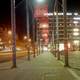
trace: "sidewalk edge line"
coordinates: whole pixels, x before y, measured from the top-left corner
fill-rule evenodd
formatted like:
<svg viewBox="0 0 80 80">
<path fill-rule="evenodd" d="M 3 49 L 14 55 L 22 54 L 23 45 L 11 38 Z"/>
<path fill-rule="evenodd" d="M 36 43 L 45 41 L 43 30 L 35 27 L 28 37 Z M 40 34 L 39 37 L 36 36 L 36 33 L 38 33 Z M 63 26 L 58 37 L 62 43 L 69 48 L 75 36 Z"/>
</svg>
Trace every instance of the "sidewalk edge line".
<svg viewBox="0 0 80 80">
<path fill-rule="evenodd" d="M 68 68 L 66 69 L 78 80 L 80 80 L 80 76 L 77 75 L 72 69 Z M 64 65 L 63 62 L 60 61 L 61 64 Z"/>
</svg>

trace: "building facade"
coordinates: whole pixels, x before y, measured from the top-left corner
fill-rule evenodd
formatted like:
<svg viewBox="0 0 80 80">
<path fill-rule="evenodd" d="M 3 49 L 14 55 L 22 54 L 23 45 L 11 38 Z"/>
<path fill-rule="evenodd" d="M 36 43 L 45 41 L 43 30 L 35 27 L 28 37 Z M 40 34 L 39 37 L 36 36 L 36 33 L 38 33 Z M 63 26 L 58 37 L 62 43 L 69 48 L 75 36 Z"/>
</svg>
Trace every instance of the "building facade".
<svg viewBox="0 0 80 80">
<path fill-rule="evenodd" d="M 80 43 L 79 45 L 80 41 L 80 21 L 77 19 L 73 19 L 75 18 L 79 18 L 79 14 L 77 13 L 67 13 L 66 15 L 66 19 L 67 31 L 66 29 L 67 37 L 68 47 L 74 49 L 79 49 Z M 63 13 L 54 13 L 54 17 L 53 15 L 51 16 L 49 16 L 49 21 L 50 33 L 50 37 L 52 33 L 52 36 L 54 44 L 58 45 L 57 46 L 57 47 L 61 47 L 59 46 L 63 44 L 64 47 L 64 42 L 65 38 L 64 35 L 65 37 L 64 33 L 65 29 L 64 24 L 64 17 Z"/>
</svg>

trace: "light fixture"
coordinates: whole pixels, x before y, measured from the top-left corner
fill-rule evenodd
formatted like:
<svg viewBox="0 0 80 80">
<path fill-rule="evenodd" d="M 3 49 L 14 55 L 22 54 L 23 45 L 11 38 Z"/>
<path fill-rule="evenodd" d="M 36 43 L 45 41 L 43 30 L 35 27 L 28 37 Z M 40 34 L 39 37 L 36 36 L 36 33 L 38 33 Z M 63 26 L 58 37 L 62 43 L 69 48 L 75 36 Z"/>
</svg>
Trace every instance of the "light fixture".
<svg viewBox="0 0 80 80">
<path fill-rule="evenodd" d="M 36 0 L 37 3 L 44 3 L 45 0 Z"/>
</svg>

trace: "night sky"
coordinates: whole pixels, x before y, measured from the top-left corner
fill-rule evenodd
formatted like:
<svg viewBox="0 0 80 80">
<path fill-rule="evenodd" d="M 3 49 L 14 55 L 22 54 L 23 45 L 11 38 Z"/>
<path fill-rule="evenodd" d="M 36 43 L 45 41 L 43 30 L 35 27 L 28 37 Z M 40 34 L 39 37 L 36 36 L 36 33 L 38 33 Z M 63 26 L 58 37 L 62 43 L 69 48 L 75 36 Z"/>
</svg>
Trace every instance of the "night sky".
<svg viewBox="0 0 80 80">
<path fill-rule="evenodd" d="M 17 31 L 19 34 L 23 34 L 23 36 L 26 32 L 26 26 L 25 28 L 26 24 L 26 20 L 25 15 L 26 17 L 26 12 L 25 3 L 26 5 L 25 0 L 24 0 L 23 1 L 19 6 L 18 3 L 23 0 L 17 0 L 16 1 L 16 19 L 17 27 Z M 0 26 L 1 24 L 10 25 L 10 14 L 11 16 L 10 11 L 10 0 L 0 0 Z M 80 0 L 67 0 L 67 10 L 70 11 L 74 11 L 72 12 L 76 11 L 74 12 L 79 11 L 80 13 Z M 52 11 L 54 9 L 52 8 L 54 0 L 48 0 L 49 2 L 49 11 Z M 32 10 L 29 10 L 30 18 L 31 19 L 32 16 L 31 11 Z M 30 24 L 32 21 L 30 20 Z M 31 27 L 31 25 L 29 26 Z M 29 28 L 31 29 L 33 28 Z M 30 1 L 31 0 L 29 0 L 29 1 Z M 32 1 L 33 1 L 34 0 L 32 0 Z M 51 3 L 52 3 L 52 4 L 51 5 Z"/>
</svg>

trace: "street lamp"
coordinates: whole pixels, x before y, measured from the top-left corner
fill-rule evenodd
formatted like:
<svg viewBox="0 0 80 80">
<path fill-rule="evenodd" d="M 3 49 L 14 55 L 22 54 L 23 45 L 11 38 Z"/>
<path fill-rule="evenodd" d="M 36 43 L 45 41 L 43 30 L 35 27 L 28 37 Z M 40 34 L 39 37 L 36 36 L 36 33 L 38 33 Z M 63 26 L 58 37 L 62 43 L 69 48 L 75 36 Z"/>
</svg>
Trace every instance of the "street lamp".
<svg viewBox="0 0 80 80">
<path fill-rule="evenodd" d="M 28 39 L 27 38 L 27 36 L 24 36 L 24 40 Z"/>
<path fill-rule="evenodd" d="M 30 44 L 31 40 L 31 39 L 29 38 L 28 40 Z"/>
<path fill-rule="evenodd" d="M 8 35 L 12 35 L 12 31 L 10 29 L 8 32 Z"/>
</svg>

